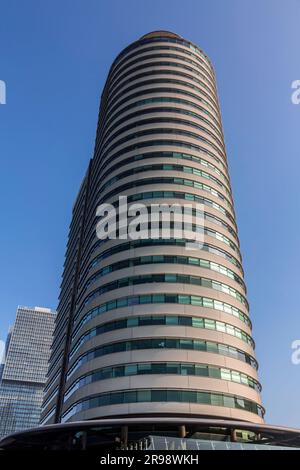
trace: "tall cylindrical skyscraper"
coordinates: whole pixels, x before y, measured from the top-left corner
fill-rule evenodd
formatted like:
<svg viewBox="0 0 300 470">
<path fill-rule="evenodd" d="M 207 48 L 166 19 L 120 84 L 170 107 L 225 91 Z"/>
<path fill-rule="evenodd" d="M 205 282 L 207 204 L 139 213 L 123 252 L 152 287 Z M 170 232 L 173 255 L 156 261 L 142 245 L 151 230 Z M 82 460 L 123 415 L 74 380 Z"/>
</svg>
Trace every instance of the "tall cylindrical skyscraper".
<svg viewBox="0 0 300 470">
<path fill-rule="evenodd" d="M 112 417 L 147 416 L 215 417 L 261 423 L 263 419 L 264 410 L 261 404 L 260 391 L 245 285 L 214 72 L 209 59 L 197 46 L 173 33 L 158 31 L 147 34 L 123 50 L 112 64 L 102 96 L 94 154 L 74 205 L 66 256 L 42 422 L 49 423 Z M 117 205 L 119 197 L 126 195 L 128 203 L 159 204 L 202 204 L 203 212 L 200 227 L 204 239 L 201 249 L 188 250 L 189 234 L 181 238 L 99 239 L 96 234 L 96 208 L 103 203 Z"/>
</svg>

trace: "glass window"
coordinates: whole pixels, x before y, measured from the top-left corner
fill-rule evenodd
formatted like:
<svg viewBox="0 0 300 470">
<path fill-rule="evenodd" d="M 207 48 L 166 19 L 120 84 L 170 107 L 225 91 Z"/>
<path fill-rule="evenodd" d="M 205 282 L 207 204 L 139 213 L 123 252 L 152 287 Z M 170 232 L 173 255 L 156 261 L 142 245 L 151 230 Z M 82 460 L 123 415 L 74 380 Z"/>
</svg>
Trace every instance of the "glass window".
<svg viewBox="0 0 300 470">
<path fill-rule="evenodd" d="M 238 329 L 237 328 L 233 328 L 234 332 L 234 335 L 239 338 L 245 340 L 243 341 L 247 341 L 247 336 Z"/>
<path fill-rule="evenodd" d="M 154 255 L 152 258 L 154 263 L 163 263 L 164 261 L 164 256 L 162 255 Z"/>
<path fill-rule="evenodd" d="M 182 397 L 181 396 L 181 391 L 179 390 L 168 390 L 167 393 L 167 401 L 170 402 L 180 402 Z"/>
<path fill-rule="evenodd" d="M 125 367 L 123 366 L 116 366 L 118 367 L 110 368 L 111 372 L 111 375 L 114 377 L 120 377 L 125 375 Z"/>
<path fill-rule="evenodd" d="M 125 376 L 128 376 L 137 374 L 137 370 L 138 368 L 137 364 L 129 364 L 125 366 Z"/>
<path fill-rule="evenodd" d="M 223 396 L 218 394 L 211 394 L 211 404 L 215 406 L 222 406 L 223 404 Z"/>
<path fill-rule="evenodd" d="M 108 306 L 107 304 L 103 304 L 105 305 L 101 305 L 98 309 L 98 312 L 95 310 L 92 311 L 92 318 L 98 314 L 99 312 L 99 314 L 104 313 L 107 309 L 108 311 Z"/>
<path fill-rule="evenodd" d="M 112 302 L 108 302 L 107 305 L 107 310 L 110 310 L 116 308 L 116 301 L 110 301 Z"/>
<path fill-rule="evenodd" d="M 214 330 L 215 328 L 215 321 L 210 319 L 204 319 L 205 328 L 207 329 L 211 329 Z"/>
<path fill-rule="evenodd" d="M 103 403 L 101 399 L 101 403 L 100 402 L 98 397 L 97 397 L 90 399 L 90 407 L 97 407 L 97 406 Z M 105 398 L 109 398 L 108 397 L 104 395 L 104 396 L 102 397 L 104 401 L 105 403 Z M 88 402 L 85 403 L 88 405 Z"/>
<path fill-rule="evenodd" d="M 183 402 L 197 403 L 197 393 L 196 391 L 192 391 L 182 390 L 181 394 L 181 398 Z"/>
<path fill-rule="evenodd" d="M 224 406 L 227 407 L 233 408 L 234 406 L 234 397 L 232 397 L 224 395 L 223 399 L 224 403 Z"/>
<path fill-rule="evenodd" d="M 201 283 L 203 287 L 210 288 L 212 287 L 212 281 L 208 279 L 202 278 L 202 282 Z"/>
<path fill-rule="evenodd" d="M 127 327 L 135 327 L 139 325 L 139 321 L 138 317 L 132 317 L 127 320 Z"/>
<path fill-rule="evenodd" d="M 181 339 L 180 342 L 180 348 L 183 349 L 193 349 L 193 340 L 187 339 Z"/>
<path fill-rule="evenodd" d="M 187 295 L 179 295 L 178 298 L 179 303 L 182 304 L 189 304 L 190 302 L 190 297 Z"/>
<path fill-rule="evenodd" d="M 231 335 L 235 335 L 235 331 L 234 327 L 231 327 L 233 326 L 227 324 L 226 327 L 226 332 Z"/>
<path fill-rule="evenodd" d="M 152 316 L 150 319 L 150 323 L 148 324 L 157 325 L 165 325 L 166 321 L 165 316 L 159 315 L 155 315 L 157 316 Z"/>
<path fill-rule="evenodd" d="M 210 352 L 216 353 L 220 352 L 218 350 L 218 345 L 215 343 L 207 342 L 207 351 Z"/>
<path fill-rule="evenodd" d="M 242 399 L 235 397 L 235 406 L 238 408 L 243 409 L 248 408 L 245 405 L 245 401 Z"/>
<path fill-rule="evenodd" d="M 117 302 L 117 307 L 119 308 L 127 306 L 127 299 L 118 299 Z"/>
<path fill-rule="evenodd" d="M 168 303 L 176 303 L 177 299 L 177 295 L 175 294 L 165 294 L 165 302 Z"/>
<path fill-rule="evenodd" d="M 181 374 L 184 375 L 194 375 L 195 367 L 193 364 L 182 364 L 181 367 Z"/>
<path fill-rule="evenodd" d="M 210 266 L 210 265 L 209 261 L 203 260 L 201 258 L 200 262 L 200 266 L 205 268 L 209 268 Z"/>
<path fill-rule="evenodd" d="M 137 400 L 137 392 L 135 391 L 126 391 L 125 394 L 126 402 L 129 403 L 135 403 Z"/>
<path fill-rule="evenodd" d="M 231 380 L 235 382 L 239 383 L 241 382 L 241 378 L 239 373 L 235 371 L 232 371 L 231 374 Z"/>
<path fill-rule="evenodd" d="M 148 316 L 144 316 L 146 317 L 140 317 L 139 320 L 139 326 L 144 326 L 151 325 L 153 322 L 152 317 Z"/>
<path fill-rule="evenodd" d="M 151 401 L 156 402 L 163 401 L 167 401 L 167 391 L 165 390 L 152 390 L 151 397 Z"/>
<path fill-rule="evenodd" d="M 223 303 L 215 300 L 214 303 L 214 307 L 216 310 L 220 310 L 223 311 Z"/>
<path fill-rule="evenodd" d="M 202 285 L 202 283 L 203 279 L 195 276 L 190 276 L 189 282 L 192 284 L 197 285 Z"/>
<path fill-rule="evenodd" d="M 209 404 L 211 403 L 210 394 L 206 392 L 196 392 L 197 394 L 197 402 L 203 404 Z"/>
<path fill-rule="evenodd" d="M 176 348 L 176 349 L 180 347 L 180 343 L 179 341 L 180 340 L 174 339 L 169 338 L 165 340 L 165 344 L 167 348 L 172 349 Z"/>
<path fill-rule="evenodd" d="M 192 326 L 192 318 L 190 317 L 181 316 L 179 317 L 178 318 L 178 325 L 183 326 Z"/>
<path fill-rule="evenodd" d="M 204 323 L 203 318 L 201 318 L 193 317 L 192 320 L 192 326 L 195 327 L 202 328 L 204 327 Z"/>
<path fill-rule="evenodd" d="M 153 339 L 152 342 L 152 347 L 157 348 L 164 348 L 166 347 L 166 343 L 165 340 L 161 339 Z"/>
<path fill-rule="evenodd" d="M 226 328 L 224 323 L 222 322 L 216 321 L 216 327 L 217 331 L 224 332 L 226 332 Z"/>
<path fill-rule="evenodd" d="M 187 173 L 194 173 L 192 172 L 196 173 L 194 172 L 198 171 L 200 170 L 193 170 L 191 167 L 183 166 L 183 171 Z"/>
<path fill-rule="evenodd" d="M 169 325 L 178 325 L 178 318 L 177 316 L 167 315 L 166 318 L 166 324 Z"/>
<path fill-rule="evenodd" d="M 163 303 L 164 301 L 164 295 L 162 294 L 153 294 L 152 297 L 153 299 L 153 303 Z"/>
<path fill-rule="evenodd" d="M 177 278 L 177 275 L 175 274 L 165 274 L 165 281 L 168 282 L 176 282 Z"/>
<path fill-rule="evenodd" d="M 196 364 L 195 367 L 195 375 L 200 376 L 208 376 L 208 367 L 204 365 L 200 365 Z"/>
<path fill-rule="evenodd" d="M 227 304 L 223 304 L 223 310 L 227 313 L 232 313 L 232 309 L 233 310 L 231 306 Z"/>
<path fill-rule="evenodd" d="M 111 394 L 110 395 L 110 404 L 116 404 L 123 403 L 124 401 L 124 392 L 116 392 Z"/>
<path fill-rule="evenodd" d="M 164 363 L 153 363 L 155 364 L 150 364 L 150 368 L 151 368 L 153 374 L 164 374 L 166 371 L 166 367 Z"/>
<path fill-rule="evenodd" d="M 199 340 L 195 340 L 194 343 L 194 348 L 195 350 L 206 351 L 206 342 L 204 341 Z"/>
<path fill-rule="evenodd" d="M 176 374 L 176 375 L 180 373 L 180 364 L 176 363 L 168 363 L 166 368 L 166 372 L 169 374 Z"/>
<path fill-rule="evenodd" d="M 192 295 L 191 298 L 191 304 L 194 305 L 202 306 L 203 303 L 202 298 L 203 297 L 195 296 Z"/>
<path fill-rule="evenodd" d="M 132 298 L 128 298 L 128 306 L 135 305 L 139 304 L 139 297 L 130 297 Z"/>
<path fill-rule="evenodd" d="M 140 303 L 142 304 L 151 303 L 152 297 L 151 299 L 151 295 L 144 295 L 140 296 Z"/>
<path fill-rule="evenodd" d="M 100 377 L 97 378 L 99 379 L 108 379 L 112 377 L 112 370 L 110 368 L 106 368 L 104 369 L 103 369 Z"/>
<path fill-rule="evenodd" d="M 204 298 L 203 299 L 203 307 L 209 308 L 213 308 L 214 304 L 213 305 L 213 301 L 212 299 Z"/>
<path fill-rule="evenodd" d="M 221 378 L 221 373 L 219 368 L 210 366 L 211 367 L 208 367 L 209 376 L 215 378 L 219 378 L 217 379 Z"/>
<path fill-rule="evenodd" d="M 137 364 L 137 373 L 140 374 L 150 374 L 152 370 L 152 368 L 151 363 L 146 363 L 142 364 Z"/>
<path fill-rule="evenodd" d="M 230 381 L 231 379 L 231 375 L 229 370 L 227 369 L 221 368 L 221 378 L 224 380 L 226 380 Z"/>
<path fill-rule="evenodd" d="M 248 384 L 252 387 L 254 387 L 254 381 L 250 378 L 249 378 L 245 375 L 244 374 L 240 374 L 240 377 L 241 383 L 245 384 L 249 385 Z"/>
</svg>

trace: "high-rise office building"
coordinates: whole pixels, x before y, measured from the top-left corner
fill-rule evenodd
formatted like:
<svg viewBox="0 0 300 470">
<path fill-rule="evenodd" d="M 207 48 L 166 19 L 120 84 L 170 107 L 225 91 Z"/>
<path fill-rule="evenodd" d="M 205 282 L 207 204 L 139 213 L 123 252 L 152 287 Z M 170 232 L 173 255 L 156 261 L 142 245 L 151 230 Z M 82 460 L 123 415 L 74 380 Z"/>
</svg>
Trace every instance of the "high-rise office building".
<svg viewBox="0 0 300 470">
<path fill-rule="evenodd" d="M 4 368 L 4 363 L 1 363 L 0 366 L 0 382 L 1 384 L 2 375 Z"/>
<path fill-rule="evenodd" d="M 39 424 L 45 384 L 54 327 L 55 312 L 46 308 L 37 307 L 31 308 L 18 306 L 15 322 L 7 337 L 4 358 L 4 364 L 0 386 L 0 438 L 12 433 L 33 427 Z"/>
<path fill-rule="evenodd" d="M 159 31 L 147 34 L 124 49 L 117 57 L 111 66 L 101 99 L 94 155 L 90 162 L 73 209 L 62 282 L 42 422 L 47 423 L 118 417 L 164 416 L 175 417 L 213 417 L 262 423 L 264 412 L 261 402 L 254 343 L 243 271 L 214 71 L 210 60 L 196 45 L 171 32 Z M 96 234 L 96 208 L 103 203 L 117 205 L 119 196 L 127 195 L 127 203 L 160 204 L 200 204 L 204 208 L 200 226 L 204 238 L 202 246 L 191 251 L 188 246 L 191 237 L 186 233 L 185 238 L 99 239 Z"/>
<path fill-rule="evenodd" d="M 3 354 L 1 360 L 2 360 L 0 366 L 0 385 L 1 383 L 2 377 L 4 369 L 5 360 L 7 353 L 11 337 L 12 332 L 12 328 L 10 328 L 6 338 Z"/>
<path fill-rule="evenodd" d="M 12 330 L 11 327 L 7 335 L 3 352 L 1 359 L 0 370 L 0 383 L 1 385 L 2 376 L 4 368 L 5 358 L 7 354 L 9 344 L 11 337 Z"/>
</svg>

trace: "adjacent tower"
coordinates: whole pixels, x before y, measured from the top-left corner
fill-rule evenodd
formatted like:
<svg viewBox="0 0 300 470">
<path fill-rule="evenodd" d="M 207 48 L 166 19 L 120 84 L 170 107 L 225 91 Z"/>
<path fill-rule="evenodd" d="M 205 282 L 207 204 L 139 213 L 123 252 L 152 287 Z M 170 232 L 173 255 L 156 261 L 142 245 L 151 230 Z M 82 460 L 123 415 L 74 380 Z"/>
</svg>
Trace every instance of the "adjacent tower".
<svg viewBox="0 0 300 470">
<path fill-rule="evenodd" d="M 26 307 L 18 307 L 15 322 L 7 337 L 4 358 L 4 362 L 0 379 L 0 438 L 17 431 L 21 431 L 39 425 L 42 408 L 43 394 L 46 381 L 46 377 L 54 327 L 55 312 L 46 308 L 36 307 L 32 308 Z"/>
<path fill-rule="evenodd" d="M 110 417 L 143 416 L 175 416 L 215 417 L 262 423 L 264 410 L 261 404 L 260 391 L 246 292 L 214 72 L 210 60 L 197 46 L 171 32 L 159 31 L 147 34 L 123 50 L 112 64 L 102 96 L 94 154 L 74 205 L 63 275 L 42 423 L 60 422 Z M 159 203 L 202 203 L 204 208 L 202 223 L 204 242 L 202 249 L 192 251 L 187 249 L 188 237 L 179 239 L 99 240 L 96 236 L 96 207 L 102 203 L 116 204 L 120 195 L 127 195 L 128 202 Z"/>
</svg>

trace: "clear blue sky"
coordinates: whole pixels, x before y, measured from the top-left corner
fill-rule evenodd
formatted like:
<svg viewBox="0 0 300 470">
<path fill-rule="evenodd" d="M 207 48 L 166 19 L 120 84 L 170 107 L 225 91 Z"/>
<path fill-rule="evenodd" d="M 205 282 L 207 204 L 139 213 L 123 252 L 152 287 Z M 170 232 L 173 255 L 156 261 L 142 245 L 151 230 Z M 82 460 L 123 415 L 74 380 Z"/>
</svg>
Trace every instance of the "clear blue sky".
<svg viewBox="0 0 300 470">
<path fill-rule="evenodd" d="M 299 256 L 300 164 L 299 153 L 300 107 L 291 103 L 291 82 L 300 78 L 300 0 L 85 0 L 60 0 L 36 1 L 0 0 L 0 78 L 7 84 L 7 105 L 0 105 L 0 213 L 1 219 L 0 242 L 0 339 L 4 340 L 18 304 L 56 307 L 72 204 L 93 150 L 100 93 L 109 67 L 116 54 L 129 43 L 149 31 L 160 29 L 172 30 L 198 44 L 211 57 L 216 69 L 230 167 L 256 343 L 268 422 L 300 427 L 299 391 L 300 385 L 300 367 L 291 364 L 291 341 L 300 338 L 299 291 Z"/>
</svg>

